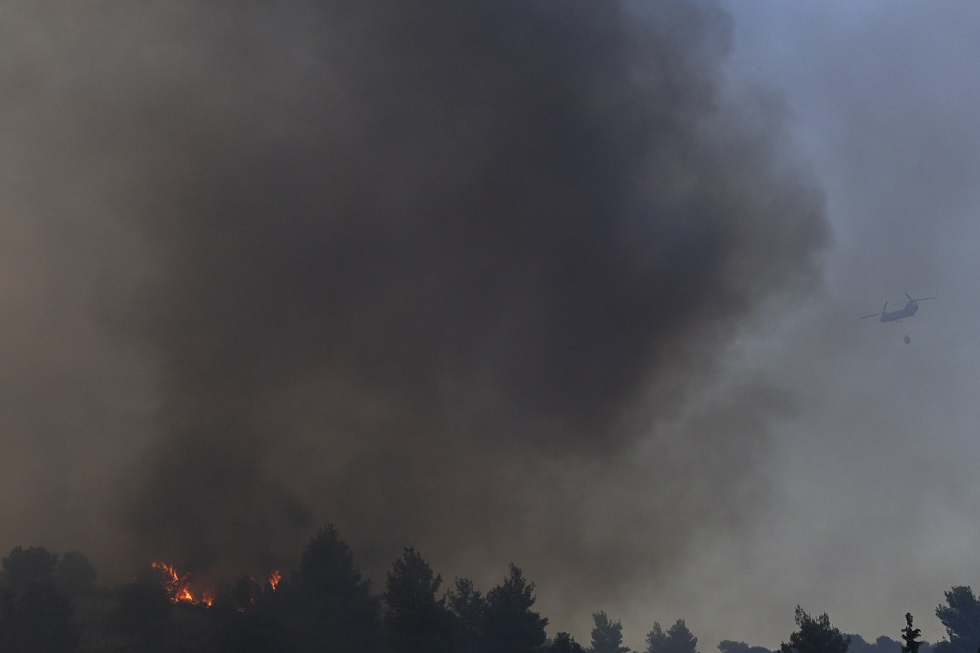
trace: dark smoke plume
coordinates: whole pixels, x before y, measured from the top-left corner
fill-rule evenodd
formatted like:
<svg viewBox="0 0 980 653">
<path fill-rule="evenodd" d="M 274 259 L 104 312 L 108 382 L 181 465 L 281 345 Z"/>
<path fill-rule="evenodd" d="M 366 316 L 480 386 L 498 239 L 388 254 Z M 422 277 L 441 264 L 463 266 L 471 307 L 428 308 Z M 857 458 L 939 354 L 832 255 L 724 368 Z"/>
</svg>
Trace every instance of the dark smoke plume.
<svg viewBox="0 0 980 653">
<path fill-rule="evenodd" d="M 770 417 L 782 401 L 760 381 L 728 386 L 724 400 L 705 395 L 731 333 L 774 293 L 808 289 L 825 231 L 820 197 L 785 161 L 778 107 L 759 102 L 754 116 L 726 101 L 722 68 L 731 25 L 713 3 L 553 0 L 335 1 L 73 5 L 72 15 L 38 9 L 31 25 L 50 45 L 34 64 L 61 72 L 51 116 L 32 119 L 52 129 L 42 139 L 72 173 L 84 174 L 143 248 L 139 289 L 120 287 L 102 301 L 104 326 L 155 364 L 160 395 L 159 435 L 123 484 L 120 511 L 138 557 L 163 556 L 200 574 L 273 565 L 297 548 L 319 522 L 335 521 L 369 568 L 384 568 L 404 544 L 416 544 L 452 570 L 524 561 L 555 586 L 607 592 L 632 572 L 662 568 L 700 524 L 733 524 L 758 497 L 752 476 Z M 654 471 L 627 463 L 644 446 L 664 462 Z"/>
</svg>

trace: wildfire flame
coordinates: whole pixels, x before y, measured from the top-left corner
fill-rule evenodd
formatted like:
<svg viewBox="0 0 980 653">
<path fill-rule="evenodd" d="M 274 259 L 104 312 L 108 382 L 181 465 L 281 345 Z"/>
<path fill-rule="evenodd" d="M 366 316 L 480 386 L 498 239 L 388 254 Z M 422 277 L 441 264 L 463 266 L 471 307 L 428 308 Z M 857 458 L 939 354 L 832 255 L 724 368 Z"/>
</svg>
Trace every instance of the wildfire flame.
<svg viewBox="0 0 980 653">
<path fill-rule="evenodd" d="M 273 570 L 270 575 L 268 579 L 268 583 L 274 592 L 276 590 L 279 583 L 281 581 L 282 575 L 279 570 Z"/>
<path fill-rule="evenodd" d="M 214 599 L 212 590 L 205 591 L 200 601 L 196 599 L 189 585 L 187 576 L 181 576 L 172 565 L 161 562 L 151 562 L 152 568 L 159 571 L 161 575 L 161 581 L 165 590 L 171 601 L 175 603 L 182 602 L 205 605 L 211 607 Z"/>
</svg>

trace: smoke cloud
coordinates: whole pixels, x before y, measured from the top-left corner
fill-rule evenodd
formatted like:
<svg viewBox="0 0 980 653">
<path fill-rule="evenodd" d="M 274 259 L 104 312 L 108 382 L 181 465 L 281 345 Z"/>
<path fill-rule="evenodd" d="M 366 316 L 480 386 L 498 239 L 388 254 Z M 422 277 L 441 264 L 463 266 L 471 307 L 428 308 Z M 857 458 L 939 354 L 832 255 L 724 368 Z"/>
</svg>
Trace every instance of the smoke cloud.
<svg viewBox="0 0 980 653">
<path fill-rule="evenodd" d="M 732 25 L 715 4 L 533 0 L 392 2 L 313 2 L 40 6 L 17 13 L 16 59 L 3 65 L 7 118 L 16 118 L 21 137 L 8 146 L 7 165 L 24 163 L 25 201 L 37 206 L 46 197 L 98 207 L 106 235 L 78 267 L 104 282 L 91 299 L 98 326 L 126 356 L 119 366 L 143 369 L 152 382 L 155 433 L 132 464 L 107 468 L 120 481 L 108 513 L 127 535 L 134 560 L 162 556 L 200 575 L 268 567 L 292 556 L 319 522 L 336 522 L 368 570 L 383 570 L 405 544 L 415 544 L 447 575 L 496 575 L 510 559 L 524 565 L 544 595 L 586 614 L 641 573 L 656 577 L 703 531 L 731 528 L 750 515 L 766 491 L 758 476 L 773 419 L 792 402 L 750 374 L 736 382 L 724 367 L 727 348 L 775 295 L 810 290 L 826 233 L 821 196 L 789 157 L 778 101 L 730 97 L 722 71 Z M 566 595 L 588 592 L 581 608 Z"/>
</svg>

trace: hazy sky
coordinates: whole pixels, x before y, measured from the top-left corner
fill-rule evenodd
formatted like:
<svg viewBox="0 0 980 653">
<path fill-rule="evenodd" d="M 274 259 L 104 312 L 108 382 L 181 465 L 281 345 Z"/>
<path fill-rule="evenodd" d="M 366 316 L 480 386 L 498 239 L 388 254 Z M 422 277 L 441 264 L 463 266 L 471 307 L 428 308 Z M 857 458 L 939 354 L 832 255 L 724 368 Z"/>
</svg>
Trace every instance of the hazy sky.
<svg viewBox="0 0 980 653">
<path fill-rule="evenodd" d="M 975 584 L 980 488 L 972 469 L 978 446 L 977 370 L 980 353 L 975 327 L 980 309 L 975 248 L 980 232 L 977 220 L 980 131 L 974 118 L 980 101 L 975 33 L 980 14 L 970 3 L 731 3 L 736 43 L 728 68 L 734 87 L 759 84 L 771 89 L 790 107 L 790 127 L 801 156 L 812 166 L 825 191 L 833 241 L 826 253 L 823 288 L 747 344 L 746 355 L 800 402 L 774 442 L 773 502 L 751 537 L 741 540 L 736 571 L 726 571 L 731 552 L 713 548 L 695 577 L 710 585 L 713 572 L 725 588 L 702 603 L 691 623 L 719 628 L 718 614 L 745 638 L 758 631 L 760 643 L 772 646 L 780 639 L 779 622 L 790 623 L 790 607 L 798 602 L 811 612 L 828 611 L 835 625 L 870 638 L 885 634 L 897 639 L 905 610 L 912 611 L 926 638 L 935 642 L 945 633 L 932 613 L 951 584 Z M 885 300 L 901 303 L 905 291 L 919 297 L 935 295 L 914 319 L 890 325 L 854 318 L 877 311 Z"/>
<path fill-rule="evenodd" d="M 536 584 L 550 633 L 567 629 L 586 642 L 595 609 L 623 620 L 627 644 L 639 649 L 650 626 L 683 617 L 707 653 L 723 638 L 775 647 L 791 633 L 796 604 L 866 638 L 898 636 L 908 610 L 931 642 L 944 634 L 932 613 L 950 585 L 974 583 L 980 480 L 975 473 L 980 304 L 976 273 L 980 92 L 980 10 L 971 3 L 728 2 L 724 3 L 428 2 L 374 2 L 148 3 L 144 7 L 46 2 L 7 5 L 0 26 L 0 300 L 5 318 L 0 325 L 0 550 L 35 544 L 88 553 L 109 583 L 160 555 L 212 579 L 291 561 L 317 524 L 333 521 L 377 580 L 404 545 L 415 544 L 445 578 L 470 576 L 485 590 L 515 561 Z M 900 325 L 857 319 L 906 294 L 933 299 Z"/>
</svg>

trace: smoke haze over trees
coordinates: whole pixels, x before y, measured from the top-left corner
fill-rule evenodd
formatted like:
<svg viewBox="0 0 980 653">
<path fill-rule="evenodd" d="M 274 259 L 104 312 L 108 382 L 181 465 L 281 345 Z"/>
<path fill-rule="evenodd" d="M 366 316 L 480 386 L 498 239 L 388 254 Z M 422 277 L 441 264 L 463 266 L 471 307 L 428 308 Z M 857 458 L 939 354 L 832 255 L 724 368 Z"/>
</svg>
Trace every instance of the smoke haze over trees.
<svg viewBox="0 0 980 653">
<path fill-rule="evenodd" d="M 10 90 L 0 111 L 12 134 L 3 146 L 11 260 L 25 260 L 16 243 L 44 242 L 51 262 L 13 290 L 11 332 L 39 356 L 9 360 L 14 448 L 39 440 L 59 453 L 37 473 L 52 477 L 51 515 L 17 514 L 40 530 L 85 532 L 95 560 L 127 558 L 133 573 L 150 559 L 167 559 L 200 578 L 230 581 L 243 571 L 293 564 L 312 524 L 335 518 L 363 553 L 366 573 L 377 578 L 406 540 L 416 542 L 449 569 L 470 567 L 481 580 L 519 553 L 547 584 L 558 614 L 590 613 L 592 607 L 558 597 L 616 597 L 637 578 L 656 579 L 708 532 L 736 532 L 766 500 L 764 466 L 772 421 L 792 410 L 793 399 L 754 375 L 721 375 L 734 334 L 757 327 L 757 312 L 779 297 L 791 303 L 818 284 L 818 256 L 828 239 L 821 191 L 790 152 L 779 101 L 729 97 L 722 65 L 731 46 L 731 20 L 717 3 L 524 0 L 402 3 L 297 1 L 278 3 L 124 5 L 33 3 L 10 13 L 0 80 Z M 316 586 L 297 582 L 294 589 L 315 604 Z"/>
<path fill-rule="evenodd" d="M 845 635 L 837 628 L 831 625 L 828 614 L 824 613 L 814 618 L 797 605 L 795 615 L 797 630 L 790 635 L 789 642 L 783 642 L 780 647 L 781 653 L 849 653 L 850 637 Z"/>
<path fill-rule="evenodd" d="M 257 565 L 284 555 L 290 534 L 306 530 L 312 514 L 333 513 L 361 540 L 390 553 L 393 536 L 418 533 L 442 549 L 452 533 L 466 533 L 461 549 L 499 549 L 542 509 L 554 516 L 534 534 L 574 581 L 597 555 L 611 584 L 620 580 L 613 561 L 633 561 L 629 542 L 609 541 L 582 548 L 574 494 L 580 472 L 614 460 L 656 421 L 673 421 L 714 365 L 733 323 L 778 291 L 806 288 L 823 235 L 820 196 L 779 159 L 778 141 L 753 130 L 748 118 L 721 111 L 719 64 L 728 39 L 728 19 L 713 5 L 514 1 L 499 3 L 299 3 L 275 18 L 258 3 L 239 10 L 232 26 L 217 35 L 205 28 L 142 35 L 160 49 L 174 39 L 194 57 L 175 70 L 163 59 L 140 62 L 140 86 L 169 81 L 148 98 L 135 93 L 114 106 L 111 124 L 86 115 L 85 131 L 104 145 L 97 153 L 131 167 L 134 178 L 113 206 L 144 242 L 155 268 L 139 297 L 113 310 L 120 329 L 148 348 L 160 370 L 161 432 L 131 474 L 133 500 L 121 513 L 140 550 L 172 555 L 199 572 L 226 559 Z M 651 492 L 666 499 L 679 483 L 702 486 L 706 506 L 727 502 L 708 477 L 722 474 L 737 487 L 766 435 L 766 400 L 736 410 L 729 400 L 700 409 L 696 425 L 665 427 L 662 446 L 692 471 L 676 477 L 662 469 Z M 222 12 L 187 3 L 155 24 L 180 26 L 224 23 Z M 687 454 L 720 447 L 734 458 L 723 467 L 695 472 Z M 678 523 L 644 564 L 659 567 L 686 536 Z M 722 435 L 709 422 L 717 411 L 745 428 Z M 644 507 L 644 520 L 671 519 L 672 502 Z M 322 462 L 291 475 L 279 461 L 297 464 L 300 451 Z M 99 49 L 93 58 L 109 57 L 132 83 L 138 73 Z M 240 535 L 263 544 L 257 551 L 236 551 Z M 120 10 L 114 18 L 128 29 L 132 15 Z M 747 504 L 712 509 L 739 514 Z M 731 390 L 766 394 L 764 387 Z"/>
<path fill-rule="evenodd" d="M 687 627 L 684 619 L 679 619 L 665 631 L 659 622 L 655 622 L 651 630 L 646 636 L 646 653 L 698 653 L 697 646 L 697 639 Z"/>
<path fill-rule="evenodd" d="M 623 646 L 622 624 L 618 621 L 611 620 L 603 610 L 593 614 L 594 627 L 591 632 L 591 644 L 589 648 L 590 653 L 629 653 L 630 648 Z"/>
<path fill-rule="evenodd" d="M 310 536 L 295 570 L 274 570 L 265 580 L 246 573 L 236 581 L 210 587 L 157 561 L 134 580 L 114 587 L 94 583 L 97 573 L 85 556 L 75 550 L 60 556 L 42 547 L 15 547 L 2 561 L 0 577 L 0 644 L 5 652 L 107 653 L 116 651 L 249 652 L 420 653 L 424 651 L 452 653 L 629 653 L 631 649 L 623 644 L 623 625 L 602 611 L 593 613 L 592 645 L 584 650 L 567 631 L 558 630 L 552 640 L 545 636 L 550 621 L 536 610 L 535 585 L 512 563 L 503 579 L 483 594 L 469 579 L 457 578 L 452 591 L 439 594 L 440 577 L 412 546 L 390 566 L 384 594 L 376 595 L 356 564 L 353 552 L 333 525 L 327 525 Z M 782 651 L 829 653 L 892 653 L 898 642 L 881 635 L 872 646 L 859 636 L 843 636 L 824 614 L 814 619 L 797 606 L 796 627 Z M 680 618 L 665 632 L 657 621 L 647 637 L 646 653 L 697 653 L 697 638 Z M 765 648 L 724 639 L 717 647 L 721 653 L 767 653 Z M 911 626 L 911 615 L 906 615 L 908 626 L 901 631 L 911 653 L 925 645 Z M 965 617 L 954 626 L 962 630 L 978 627 L 976 618 Z M 951 608 L 959 587 L 946 594 Z M 74 577 L 81 582 L 63 584 L 57 578 Z"/>
<path fill-rule="evenodd" d="M 0 27 L 0 549 L 36 544 L 89 555 L 103 588 L 130 584 L 156 559 L 221 588 L 273 567 L 298 570 L 303 545 L 319 523 L 336 522 L 378 595 L 404 545 L 414 545 L 443 577 L 439 596 L 467 577 L 483 593 L 496 585 L 512 560 L 536 586 L 535 610 L 587 647 L 592 613 L 600 608 L 624 625 L 624 644 L 641 651 L 651 623 L 684 617 L 705 652 L 721 639 L 779 648 L 797 604 L 833 615 L 841 632 L 897 636 L 895 618 L 910 611 L 929 642 L 951 637 L 934 610 L 951 584 L 972 584 L 980 500 L 977 375 L 980 364 L 980 263 L 980 155 L 980 5 L 971 2 L 552 0 L 494 2 L 299 0 L 128 3 L 9 0 Z M 902 325 L 855 319 L 905 296 L 939 296 Z M 55 572 L 55 595 L 75 582 Z"/>
</svg>

